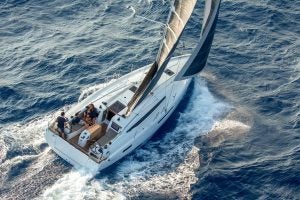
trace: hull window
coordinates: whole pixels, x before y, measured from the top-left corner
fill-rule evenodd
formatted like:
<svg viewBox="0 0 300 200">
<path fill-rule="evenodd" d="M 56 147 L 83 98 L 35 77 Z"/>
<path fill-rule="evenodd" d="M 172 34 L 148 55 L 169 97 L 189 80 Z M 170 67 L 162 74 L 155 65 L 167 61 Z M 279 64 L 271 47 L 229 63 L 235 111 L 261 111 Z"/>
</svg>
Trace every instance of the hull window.
<svg viewBox="0 0 300 200">
<path fill-rule="evenodd" d="M 130 146 L 123 150 L 123 153 L 128 150 L 128 149 L 132 147 L 132 145 L 130 145 Z"/>
</svg>

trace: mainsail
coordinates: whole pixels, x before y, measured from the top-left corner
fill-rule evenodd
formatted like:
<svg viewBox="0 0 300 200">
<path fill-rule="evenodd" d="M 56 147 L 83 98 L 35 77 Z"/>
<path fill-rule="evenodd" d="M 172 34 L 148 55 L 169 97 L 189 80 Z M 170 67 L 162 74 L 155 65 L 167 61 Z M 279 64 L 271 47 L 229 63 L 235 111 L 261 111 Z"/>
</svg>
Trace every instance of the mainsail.
<svg viewBox="0 0 300 200">
<path fill-rule="evenodd" d="M 205 67 L 208 57 L 214 36 L 216 26 L 217 22 L 220 4 L 221 0 L 207 0 L 205 6 L 204 16 L 203 21 L 200 41 L 198 43 L 194 51 L 182 69 L 178 74 L 175 79 L 176 80 L 180 80 L 184 79 L 189 78 L 197 74 Z"/>
<path fill-rule="evenodd" d="M 156 84 L 161 76 L 169 61 L 176 47 L 184 29 L 194 9 L 197 0 L 174 0 L 174 6 L 171 11 L 169 17 L 165 32 L 164 38 L 162 42 L 157 56 L 155 61 L 146 75 L 144 79 L 132 98 L 128 104 L 128 108 L 127 113 L 135 106 L 137 106 L 150 92 Z"/>
</svg>

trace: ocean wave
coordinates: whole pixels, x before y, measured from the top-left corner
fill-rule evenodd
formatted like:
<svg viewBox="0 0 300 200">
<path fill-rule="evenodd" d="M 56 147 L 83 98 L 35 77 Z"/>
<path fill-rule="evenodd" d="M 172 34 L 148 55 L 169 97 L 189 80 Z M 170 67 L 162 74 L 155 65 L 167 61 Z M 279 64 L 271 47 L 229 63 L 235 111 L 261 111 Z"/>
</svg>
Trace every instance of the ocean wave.
<svg viewBox="0 0 300 200">
<path fill-rule="evenodd" d="M 201 75 L 208 81 L 198 80 L 189 100 L 186 98 L 176 113 L 148 143 L 94 179 L 84 172 L 73 171 L 72 167 L 54 154 L 48 147 L 43 138 L 43 134 L 46 123 L 59 110 L 84 98 L 104 86 L 107 78 L 116 73 L 122 75 L 153 62 L 155 58 L 163 31 L 161 24 L 148 21 L 138 16 L 165 23 L 168 14 L 170 1 L 160 0 L 88 1 L 74 0 L 48 1 L 26 0 L 6 0 L 0 2 L 0 137 L 0 196 L 7 199 L 58 198 L 63 195 L 67 198 L 142 198 L 207 199 L 211 198 L 282 199 L 296 199 L 299 195 L 299 183 L 297 175 L 299 171 L 299 129 L 300 125 L 299 102 L 300 73 L 299 62 L 299 1 L 271 1 L 223 0 L 216 32 L 207 66 Z M 190 52 L 199 38 L 203 5 L 199 2 L 182 38 L 176 55 Z"/>
</svg>

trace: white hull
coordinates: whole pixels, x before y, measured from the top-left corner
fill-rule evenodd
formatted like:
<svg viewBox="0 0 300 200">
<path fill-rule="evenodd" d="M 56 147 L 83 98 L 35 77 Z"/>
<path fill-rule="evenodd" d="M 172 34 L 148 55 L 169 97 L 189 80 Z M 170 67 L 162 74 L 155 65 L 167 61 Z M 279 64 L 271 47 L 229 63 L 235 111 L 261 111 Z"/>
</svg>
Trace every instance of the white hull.
<svg viewBox="0 0 300 200">
<path fill-rule="evenodd" d="M 187 60 L 189 56 L 180 56 L 172 59 L 169 63 L 167 69 L 171 70 L 175 74 L 164 74 L 158 84 L 142 103 L 128 116 L 124 117 L 124 109 L 110 119 L 100 123 L 107 123 L 108 129 L 112 129 L 113 123 L 117 123 L 120 129 L 115 137 L 110 142 L 106 144 L 103 150 L 103 159 L 100 161 L 94 158 L 92 153 L 87 153 L 70 143 L 69 141 L 62 138 L 50 128 L 46 129 L 45 136 L 48 143 L 57 154 L 65 160 L 73 165 L 77 168 L 85 168 L 94 175 L 101 170 L 106 168 L 122 158 L 144 143 L 153 136 L 153 135 L 166 121 L 176 108 L 184 96 L 192 79 L 177 81 L 172 81 L 176 75 L 181 69 Z M 147 66 L 130 73 L 120 78 L 115 82 L 110 84 L 106 87 L 96 92 L 66 112 L 70 116 L 91 102 L 97 105 L 110 105 L 110 101 L 117 101 L 122 102 L 126 105 L 132 94 L 127 90 L 134 84 L 138 85 L 142 79 L 149 66 Z M 107 106 L 105 109 L 111 108 Z M 103 116 L 107 116 L 106 112 Z"/>
</svg>

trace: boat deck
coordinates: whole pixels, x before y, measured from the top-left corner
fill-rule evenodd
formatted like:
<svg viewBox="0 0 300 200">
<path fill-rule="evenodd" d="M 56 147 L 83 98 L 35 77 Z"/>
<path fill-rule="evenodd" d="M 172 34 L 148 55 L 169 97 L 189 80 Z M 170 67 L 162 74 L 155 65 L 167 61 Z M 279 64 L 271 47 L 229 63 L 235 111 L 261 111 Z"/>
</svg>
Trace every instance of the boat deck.
<svg viewBox="0 0 300 200">
<path fill-rule="evenodd" d="M 98 125 L 100 124 L 96 124 L 87 128 L 87 130 L 91 133 L 91 137 L 87 142 L 87 144 L 83 147 L 82 147 L 78 145 L 78 141 L 80 136 L 80 134 L 77 135 L 68 140 L 67 141 L 75 147 L 81 151 L 88 155 L 90 146 L 96 142 L 96 141 L 105 136 L 106 131 L 107 127 L 107 125 L 103 123 L 104 124 Z"/>
<path fill-rule="evenodd" d="M 79 132 L 75 136 L 70 138 L 71 139 L 62 138 L 65 140 L 69 142 L 74 147 L 87 155 L 88 155 L 90 146 L 96 142 L 100 143 L 101 144 L 105 144 L 109 142 L 116 135 L 106 134 L 107 124 L 104 123 L 100 125 L 98 124 L 93 125 L 87 128 L 86 128 L 82 125 L 72 125 L 71 130 L 71 134 L 75 132 Z M 81 132 L 86 129 L 91 133 L 91 138 L 89 139 L 84 147 L 81 147 L 78 143 L 80 135 Z M 51 131 L 59 136 L 60 135 L 58 131 L 52 126 L 53 127 L 49 127 Z"/>
</svg>

